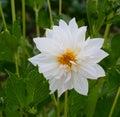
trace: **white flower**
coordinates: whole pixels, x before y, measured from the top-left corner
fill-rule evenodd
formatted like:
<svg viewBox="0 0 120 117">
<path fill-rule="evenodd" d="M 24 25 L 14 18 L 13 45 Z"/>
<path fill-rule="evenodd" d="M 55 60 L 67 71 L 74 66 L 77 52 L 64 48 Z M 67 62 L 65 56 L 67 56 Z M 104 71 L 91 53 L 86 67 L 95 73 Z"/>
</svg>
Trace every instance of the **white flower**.
<svg viewBox="0 0 120 117">
<path fill-rule="evenodd" d="M 98 79 L 96 78 L 105 76 L 105 72 L 101 66 L 97 64 L 99 62 L 108 55 L 107 53 L 100 49 L 102 47 L 103 43 L 104 40 L 100 38 L 96 38 L 92 39 L 88 38 L 89 39 L 85 40 L 86 26 L 85 26 L 78 28 L 78 27 L 74 17 L 69 23 L 68 25 L 62 20 L 59 21 L 59 26 L 53 26 L 52 30 L 47 29 L 46 32 L 46 37 L 44 38 L 34 38 L 34 41 L 37 47 L 40 51 L 41 53 L 29 59 L 30 62 L 35 65 L 38 65 L 39 69 L 39 72 L 44 74 L 45 78 L 49 81 L 51 93 L 56 92 L 54 91 L 58 90 L 58 96 L 59 96 L 64 92 L 67 90 L 73 89 L 73 88 L 79 93 L 85 95 L 87 95 L 88 91 L 88 83 L 87 79 Z"/>
</svg>

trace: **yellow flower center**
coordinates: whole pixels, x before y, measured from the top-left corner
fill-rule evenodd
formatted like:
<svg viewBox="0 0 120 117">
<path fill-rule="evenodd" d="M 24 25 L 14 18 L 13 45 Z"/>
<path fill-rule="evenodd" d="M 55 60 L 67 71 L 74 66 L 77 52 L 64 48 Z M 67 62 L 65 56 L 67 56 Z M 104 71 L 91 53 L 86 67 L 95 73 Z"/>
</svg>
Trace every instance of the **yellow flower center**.
<svg viewBox="0 0 120 117">
<path fill-rule="evenodd" d="M 61 55 L 57 57 L 58 62 L 63 65 L 68 65 L 70 68 L 72 64 L 71 61 L 74 62 L 76 62 L 76 56 L 75 52 L 71 51 L 73 50 L 67 49 L 66 48 L 66 52 Z"/>
</svg>

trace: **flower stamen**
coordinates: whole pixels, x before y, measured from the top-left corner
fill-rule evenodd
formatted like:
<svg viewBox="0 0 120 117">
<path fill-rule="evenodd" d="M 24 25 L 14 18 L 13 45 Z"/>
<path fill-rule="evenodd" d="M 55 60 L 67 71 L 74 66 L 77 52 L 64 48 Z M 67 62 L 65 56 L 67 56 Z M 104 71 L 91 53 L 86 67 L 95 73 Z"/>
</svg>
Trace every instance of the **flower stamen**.
<svg viewBox="0 0 120 117">
<path fill-rule="evenodd" d="M 74 62 L 75 64 L 76 60 L 76 53 L 73 51 L 69 49 L 66 49 L 66 52 L 61 55 L 57 57 L 58 62 L 63 65 L 68 65 L 70 68 L 72 66 L 72 62 Z"/>
</svg>

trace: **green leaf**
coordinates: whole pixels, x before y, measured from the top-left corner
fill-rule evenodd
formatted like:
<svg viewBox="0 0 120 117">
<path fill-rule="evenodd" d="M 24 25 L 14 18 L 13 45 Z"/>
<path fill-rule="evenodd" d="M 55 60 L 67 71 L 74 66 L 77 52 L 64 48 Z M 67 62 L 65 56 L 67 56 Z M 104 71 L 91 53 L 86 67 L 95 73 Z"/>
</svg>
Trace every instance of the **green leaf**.
<svg viewBox="0 0 120 117">
<path fill-rule="evenodd" d="M 5 112 L 5 117 L 20 117 L 20 114 L 18 110 L 15 111 L 8 108 L 6 108 L 4 112 Z"/>
<path fill-rule="evenodd" d="M 36 4 L 41 8 L 43 6 L 44 0 L 36 0 Z"/>
<path fill-rule="evenodd" d="M 27 102 L 28 104 L 32 104 L 36 105 L 40 103 L 46 99 L 47 97 L 48 99 L 49 93 L 48 82 L 46 81 L 42 74 L 41 74 L 36 70 L 31 71 L 28 75 L 26 80 L 27 90 Z"/>
<path fill-rule="evenodd" d="M 120 58 L 120 34 L 116 34 L 116 36 L 115 34 L 111 41 L 111 47 L 113 56 L 114 56 L 117 60 L 119 56 Z"/>
<path fill-rule="evenodd" d="M 1 19 L 0 21 L 0 32 L 1 32 L 3 27 L 3 23 Z"/>
<path fill-rule="evenodd" d="M 92 34 L 94 22 L 98 17 L 97 14 L 97 5 L 96 0 L 87 0 L 87 7 L 86 5 L 87 11 L 87 17 L 89 24 L 89 26 Z"/>
<path fill-rule="evenodd" d="M 93 37 L 97 35 L 100 29 L 104 22 L 105 18 L 105 12 L 106 4 L 107 0 L 87 0 L 87 7 L 86 5 L 87 9 L 87 16 L 90 28 L 91 36 L 93 36 Z"/>
<path fill-rule="evenodd" d="M 69 101 L 69 113 L 70 115 L 68 116 L 73 117 L 79 116 L 79 117 L 84 114 L 83 111 L 83 110 L 85 106 L 86 97 L 77 93 L 75 90 L 73 90 L 70 92 Z"/>
<path fill-rule="evenodd" d="M 100 79 L 99 79 L 94 87 L 92 87 L 92 88 L 89 92 L 89 94 L 87 98 L 87 104 L 85 110 L 86 113 L 86 117 L 93 117 L 95 110 L 96 106 L 100 93 L 100 91 L 103 85 L 104 81 L 104 79 L 102 78 Z"/>
<path fill-rule="evenodd" d="M 0 33 L 0 57 L 1 55 L 0 60 L 10 61 L 8 62 L 13 62 L 14 60 L 14 54 L 16 53 L 19 43 L 19 42 L 14 35 L 12 35 L 8 32 L 4 31 L 6 32 Z"/>
<path fill-rule="evenodd" d="M 120 114 L 120 106 L 119 105 L 120 105 L 120 94 L 118 98 L 117 102 L 113 113 L 113 115 L 112 115 L 113 117 L 119 117 Z M 115 99 L 116 94 L 115 95 L 113 98 Z M 118 89 L 117 89 L 118 92 Z M 117 92 L 116 93 L 117 93 Z"/>
<path fill-rule="evenodd" d="M 106 79 L 101 92 L 100 97 L 102 97 L 108 95 L 109 95 L 115 92 L 116 88 L 117 90 L 120 85 L 120 77 L 119 79 L 120 75 L 120 66 L 114 66 L 110 68 L 109 68 L 106 74 L 105 80 Z"/>
<path fill-rule="evenodd" d="M 49 19 L 48 15 L 46 11 L 40 11 L 38 21 L 38 26 L 39 26 L 43 28 L 48 28 L 50 26 Z"/>
<path fill-rule="evenodd" d="M 105 22 L 108 24 L 112 23 L 113 24 L 120 22 L 120 15 L 115 15 L 115 16 Z"/>
<path fill-rule="evenodd" d="M 35 5 L 36 6 L 39 8 L 41 8 L 43 6 L 44 2 L 44 0 L 33 0 L 35 1 L 31 0 L 26 0 L 26 4 L 34 9 Z"/>
<path fill-rule="evenodd" d="M 2 4 L 5 4 L 9 2 L 6 0 L 0 0 L 1 5 Z"/>
<path fill-rule="evenodd" d="M 17 40 L 21 38 L 21 28 L 18 21 L 15 21 L 13 25 L 12 26 L 12 33 L 17 39 Z"/>
<path fill-rule="evenodd" d="M 99 101 L 97 103 L 95 112 L 93 117 L 108 117 L 108 115 L 110 111 L 112 105 L 115 95 L 116 94 L 112 95 L 105 96 L 99 99 Z M 117 116 L 112 116 L 115 117 Z M 91 105 L 91 107 L 92 107 L 92 106 Z"/>
<path fill-rule="evenodd" d="M 26 106 L 26 95 L 25 84 L 23 80 L 23 79 L 20 78 L 13 74 L 8 78 L 6 86 L 6 94 L 7 102 L 7 106 L 13 110 L 15 110 L 19 108 L 22 108 Z"/>
</svg>

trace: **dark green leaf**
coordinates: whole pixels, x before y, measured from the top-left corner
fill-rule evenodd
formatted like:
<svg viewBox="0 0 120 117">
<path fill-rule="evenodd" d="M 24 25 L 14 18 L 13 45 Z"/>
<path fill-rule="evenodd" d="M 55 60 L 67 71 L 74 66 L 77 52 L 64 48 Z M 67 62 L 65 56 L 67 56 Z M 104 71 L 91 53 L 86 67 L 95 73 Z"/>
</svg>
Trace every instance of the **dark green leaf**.
<svg viewBox="0 0 120 117">
<path fill-rule="evenodd" d="M 24 80 L 14 75 L 12 75 L 8 78 L 6 86 L 6 91 L 7 105 L 8 107 L 13 109 L 14 110 L 19 109 L 17 108 L 22 108 L 26 106 L 26 102 L 25 104 L 26 100 L 26 96 L 25 83 L 22 81 Z"/>
<path fill-rule="evenodd" d="M 115 96 L 115 93 L 114 95 L 110 95 L 109 97 L 109 95 L 101 98 L 99 100 L 97 103 L 95 112 L 93 117 L 108 117 L 108 115 L 112 106 L 113 101 Z M 113 117 L 115 117 L 114 115 Z M 91 105 L 91 107 L 92 107 L 92 106 Z"/>
<path fill-rule="evenodd" d="M 42 74 L 41 74 L 36 70 L 31 71 L 28 75 L 26 80 L 27 88 L 27 95 L 28 93 L 27 98 L 28 104 L 32 104 L 36 105 L 40 103 L 46 99 L 47 97 L 48 99 L 49 94 L 49 90 L 47 81 L 45 79 Z"/>
<path fill-rule="evenodd" d="M 3 27 L 3 23 L 0 19 L 0 33 Z"/>
<path fill-rule="evenodd" d="M 16 35 L 16 37 L 18 41 L 21 37 L 21 29 L 18 21 L 17 22 L 16 20 L 12 26 L 12 33 L 15 37 Z"/>
<path fill-rule="evenodd" d="M 111 41 L 111 47 L 113 56 L 114 56 L 117 60 L 119 56 L 120 58 L 120 34 L 116 34 L 116 36 L 115 34 Z"/>
<path fill-rule="evenodd" d="M 92 88 L 89 92 L 89 94 L 87 98 L 87 104 L 85 109 L 86 115 L 86 117 L 93 117 L 95 110 L 96 106 L 100 93 L 100 91 L 103 85 L 104 81 L 104 80 L 102 77 L 101 80 L 100 78 L 94 87 L 92 87 Z"/>
<path fill-rule="evenodd" d="M 20 114 L 18 110 L 15 111 L 8 108 L 6 108 L 5 111 L 5 116 L 8 117 L 20 117 Z"/>
<path fill-rule="evenodd" d="M 11 62 L 15 61 L 14 60 L 14 54 L 16 53 L 19 43 L 19 42 L 14 35 L 12 35 L 8 32 L 2 32 L 4 33 L 0 33 L 0 57 L 1 55 L 0 60 L 5 60 Z"/>
<path fill-rule="evenodd" d="M 43 6 L 44 0 L 33 0 L 35 1 L 31 0 L 26 0 L 26 4 L 33 8 L 34 9 L 36 5 L 39 9 L 40 8 Z"/>
<path fill-rule="evenodd" d="M 87 0 L 87 16 L 90 28 L 91 34 L 93 37 L 97 35 L 100 29 L 104 22 L 105 18 L 105 14 L 106 2 L 108 0 Z"/>
<path fill-rule="evenodd" d="M 87 17 L 89 24 L 89 25 L 91 32 L 92 33 L 94 22 L 98 17 L 97 12 L 97 4 L 95 0 L 87 0 L 87 7 L 86 5 L 87 11 Z"/>
<path fill-rule="evenodd" d="M 38 23 L 39 26 L 43 28 L 48 28 L 50 26 L 49 19 L 47 12 L 43 11 L 42 10 L 39 14 Z"/>
<path fill-rule="evenodd" d="M 120 22 L 120 15 L 115 15 L 115 16 L 105 22 L 109 24 L 110 23 L 114 24 Z"/>
<path fill-rule="evenodd" d="M 69 101 L 69 113 L 70 115 L 68 116 L 73 117 L 79 116 L 79 117 L 84 114 L 83 111 L 83 109 L 85 106 L 86 97 L 77 93 L 75 90 L 73 90 L 70 92 Z"/>
<path fill-rule="evenodd" d="M 106 80 L 103 87 L 101 95 L 105 95 L 113 93 L 117 88 L 118 90 L 118 88 L 120 85 L 120 66 L 115 66 L 111 68 L 107 71 L 107 74 L 105 78 Z"/>
</svg>

